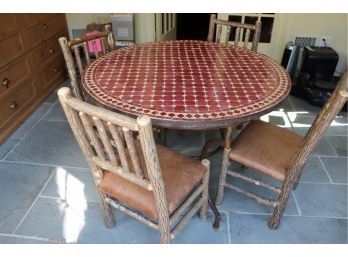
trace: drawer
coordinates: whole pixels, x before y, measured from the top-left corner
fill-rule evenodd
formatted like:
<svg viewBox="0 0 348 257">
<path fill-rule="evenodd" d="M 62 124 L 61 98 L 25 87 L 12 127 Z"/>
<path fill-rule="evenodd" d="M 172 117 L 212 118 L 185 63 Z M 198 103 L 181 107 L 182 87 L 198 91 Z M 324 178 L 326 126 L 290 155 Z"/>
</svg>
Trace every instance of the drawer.
<svg viewBox="0 0 348 257">
<path fill-rule="evenodd" d="M 44 91 L 51 89 L 49 88 L 52 83 L 52 81 L 56 80 L 59 77 L 63 77 L 65 74 L 65 63 L 62 54 L 61 54 L 45 65 L 43 69 L 38 72 L 37 73 L 36 78 L 36 82 L 39 92 Z"/>
<path fill-rule="evenodd" d="M 15 14 L 6 14 L 2 13 L 4 14 L 0 14 L 0 38 L 1 38 L 12 32 L 14 32 L 17 28 L 17 22 Z"/>
<path fill-rule="evenodd" d="M 20 23 L 22 27 L 28 27 L 45 19 L 49 17 L 49 15 L 53 15 L 52 14 L 44 13 L 23 13 L 19 14 L 16 14 L 16 18 L 17 18 L 19 25 Z"/>
<path fill-rule="evenodd" d="M 50 18 L 40 22 L 33 26 L 27 29 L 23 32 L 23 38 L 24 44 L 27 49 L 30 49 L 51 37 L 55 34 L 59 32 L 65 25 L 65 21 L 63 21 L 64 16 L 60 15 L 54 15 L 50 17 Z"/>
<path fill-rule="evenodd" d="M 24 52 L 23 42 L 20 34 L 17 33 L 0 41 L 0 68 L 16 58 L 23 54 Z"/>
<path fill-rule="evenodd" d="M 54 37 L 38 47 L 32 51 L 31 51 L 30 55 L 34 70 L 39 70 L 48 62 L 55 57 L 61 53 L 61 52 L 58 40 Z"/>
<path fill-rule="evenodd" d="M 37 95 L 37 91 L 35 87 L 35 84 L 31 81 L 26 80 L 15 92 L 4 100 L 0 101 L 0 113 L 1 111 L 0 120 L 0 130 L 2 130 L 8 123 L 12 121 L 16 121 L 17 117 L 22 115 L 22 111 L 24 113 L 29 104 L 34 101 Z"/>
<path fill-rule="evenodd" d="M 31 71 L 30 67 L 29 60 L 27 57 L 23 57 L 14 63 L 10 65 L 5 67 L 4 69 L 0 70 L 0 99 L 2 99 L 3 98 L 5 94 L 10 93 L 17 88 L 18 85 L 30 76 L 30 71 Z"/>
</svg>

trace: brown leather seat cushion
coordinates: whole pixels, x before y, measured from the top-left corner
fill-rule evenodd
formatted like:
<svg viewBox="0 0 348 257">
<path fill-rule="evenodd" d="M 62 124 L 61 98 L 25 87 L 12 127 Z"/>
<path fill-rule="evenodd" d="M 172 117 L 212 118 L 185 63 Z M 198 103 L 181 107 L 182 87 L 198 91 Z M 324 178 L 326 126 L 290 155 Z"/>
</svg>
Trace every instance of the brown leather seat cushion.
<svg viewBox="0 0 348 257">
<path fill-rule="evenodd" d="M 241 164 L 254 169 L 283 182 L 287 169 L 301 148 L 304 141 L 304 138 L 284 128 L 259 120 L 255 120 L 250 122 L 232 143 L 231 147 L 230 158 L 231 159 Z"/>
<path fill-rule="evenodd" d="M 172 213 L 185 199 L 197 183 L 203 178 L 206 173 L 206 168 L 200 161 L 191 159 L 185 156 L 160 145 L 157 145 L 157 151 L 165 188 L 165 191 L 169 207 L 169 212 Z M 99 186 L 102 192 L 105 192 L 121 202 L 140 211 L 153 221 L 157 221 L 157 214 L 153 192 L 149 191 L 122 178 L 110 172 L 105 171 L 104 176 Z M 140 161 L 146 177 L 147 177 L 147 172 L 139 141 L 136 141 L 136 145 L 139 155 Z M 132 163 L 129 161 L 130 167 Z"/>
</svg>

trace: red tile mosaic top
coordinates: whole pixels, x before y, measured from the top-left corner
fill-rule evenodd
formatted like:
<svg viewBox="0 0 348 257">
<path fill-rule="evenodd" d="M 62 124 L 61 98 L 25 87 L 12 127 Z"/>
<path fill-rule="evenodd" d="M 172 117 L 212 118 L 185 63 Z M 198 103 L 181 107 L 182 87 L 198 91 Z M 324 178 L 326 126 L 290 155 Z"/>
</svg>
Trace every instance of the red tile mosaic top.
<svg viewBox="0 0 348 257">
<path fill-rule="evenodd" d="M 233 124 L 233 119 L 264 112 L 282 101 L 290 91 L 290 80 L 288 74 L 278 63 L 266 56 L 243 48 L 230 45 L 197 41 L 186 40 L 184 41 L 166 41 L 137 45 L 112 52 L 98 59 L 89 66 L 83 77 L 83 84 L 88 93 L 98 101 L 108 106 L 132 115 L 147 114 L 155 120 L 191 121 L 193 122 L 202 121 L 230 120 Z"/>
</svg>

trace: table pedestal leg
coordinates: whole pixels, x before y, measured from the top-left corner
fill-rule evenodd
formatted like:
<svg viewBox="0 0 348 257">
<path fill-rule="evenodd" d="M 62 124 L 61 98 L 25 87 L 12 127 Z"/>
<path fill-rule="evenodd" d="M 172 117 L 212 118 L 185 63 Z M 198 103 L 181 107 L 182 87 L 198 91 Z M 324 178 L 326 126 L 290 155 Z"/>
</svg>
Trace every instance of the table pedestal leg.
<svg viewBox="0 0 348 257">
<path fill-rule="evenodd" d="M 214 144 L 218 144 L 220 148 L 221 147 L 224 147 L 225 151 L 226 149 L 230 150 L 230 144 L 233 127 L 234 126 L 228 126 L 225 133 L 220 133 L 224 136 L 222 140 L 209 140 L 203 147 L 201 153 L 201 159 L 202 159 L 206 158 L 209 147 Z M 215 221 L 214 219 L 213 227 L 214 229 L 218 229 L 220 225 L 221 215 L 216 206 L 214 202 L 212 202 L 211 197 L 209 194 L 208 202 L 215 216 Z M 219 186 L 218 191 L 222 191 L 220 190 L 221 184 L 220 186 L 221 181 L 219 181 Z"/>
<path fill-rule="evenodd" d="M 214 229 L 218 229 L 220 225 L 221 215 L 214 203 L 211 200 L 210 194 L 208 200 L 209 205 L 213 212 L 215 216 L 214 223 L 213 222 L 213 227 Z"/>
</svg>

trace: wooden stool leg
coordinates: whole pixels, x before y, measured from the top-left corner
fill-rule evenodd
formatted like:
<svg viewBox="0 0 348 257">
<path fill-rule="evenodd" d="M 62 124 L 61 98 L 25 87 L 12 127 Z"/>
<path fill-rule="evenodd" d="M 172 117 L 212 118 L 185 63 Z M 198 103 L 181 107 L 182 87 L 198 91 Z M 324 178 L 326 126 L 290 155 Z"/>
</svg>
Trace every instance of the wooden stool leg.
<svg viewBox="0 0 348 257">
<path fill-rule="evenodd" d="M 217 194 L 216 201 L 215 200 L 216 205 L 220 205 L 222 201 L 224 192 L 224 188 L 225 184 L 226 176 L 227 171 L 229 162 L 229 157 L 230 149 L 225 148 L 223 154 L 222 161 L 222 165 L 219 178 L 218 190 Z"/>
<path fill-rule="evenodd" d="M 216 205 L 220 205 L 222 201 L 224 192 L 225 181 L 226 179 L 226 175 L 229 163 L 230 144 L 230 140 L 232 133 L 232 131 L 233 127 L 231 126 L 226 129 L 225 137 L 224 150 L 222 158 L 222 165 L 219 180 L 217 196 L 215 201 Z"/>
<path fill-rule="evenodd" d="M 115 221 L 109 204 L 105 201 L 106 195 L 98 190 L 98 192 L 100 204 L 101 209 L 104 221 L 104 223 L 107 228 L 111 228 L 115 225 Z"/>
<path fill-rule="evenodd" d="M 207 160 L 202 160 L 202 164 L 207 168 L 207 172 L 203 180 L 204 189 L 202 193 L 202 197 L 204 200 L 204 202 L 200 210 L 200 217 L 204 222 L 206 219 L 207 209 L 208 205 L 209 191 L 209 185 L 210 167 L 210 162 Z"/>
<path fill-rule="evenodd" d="M 277 201 L 277 205 L 274 209 L 272 216 L 268 222 L 268 226 L 272 229 L 277 229 L 279 225 L 282 215 L 287 203 L 294 184 L 293 180 L 292 182 L 289 177 L 287 177 L 282 187 L 281 193 L 280 193 Z"/>
</svg>

